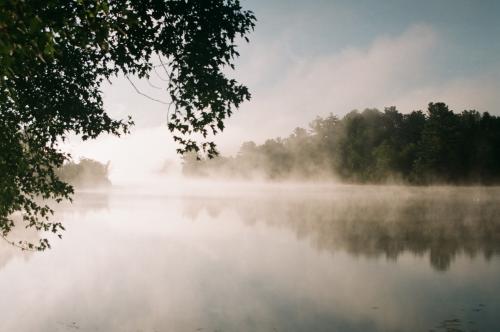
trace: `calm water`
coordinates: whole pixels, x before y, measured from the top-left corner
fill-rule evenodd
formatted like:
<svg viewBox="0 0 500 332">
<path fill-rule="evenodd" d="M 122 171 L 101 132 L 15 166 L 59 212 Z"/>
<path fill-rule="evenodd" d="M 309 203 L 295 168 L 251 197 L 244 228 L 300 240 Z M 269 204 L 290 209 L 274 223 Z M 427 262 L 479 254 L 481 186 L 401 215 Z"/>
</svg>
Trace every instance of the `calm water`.
<svg viewBox="0 0 500 332">
<path fill-rule="evenodd" d="M 500 331 L 500 188 L 417 188 L 353 186 L 307 186 L 241 187 L 224 186 L 215 192 L 205 193 L 207 188 L 192 191 L 155 193 L 145 190 L 115 190 L 110 193 L 80 193 L 73 206 L 61 207 L 57 215 L 68 228 L 62 241 L 53 240 L 54 249 L 43 253 L 22 253 L 0 243 L 0 331 L 77 331 L 314 331 Z"/>
</svg>

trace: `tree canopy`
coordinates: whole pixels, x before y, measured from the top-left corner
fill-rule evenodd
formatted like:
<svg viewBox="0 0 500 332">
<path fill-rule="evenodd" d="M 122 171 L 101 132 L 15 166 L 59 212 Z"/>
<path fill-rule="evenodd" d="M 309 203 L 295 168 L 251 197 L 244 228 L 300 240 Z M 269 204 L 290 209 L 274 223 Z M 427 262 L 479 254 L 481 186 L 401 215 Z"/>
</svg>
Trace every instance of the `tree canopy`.
<svg viewBox="0 0 500 332">
<path fill-rule="evenodd" d="M 87 158 L 83 158 L 76 162 L 72 161 L 65 163 L 62 167 L 57 170 L 56 174 L 61 180 L 74 186 L 77 188 L 96 188 L 96 187 L 100 188 L 107 187 L 111 185 L 109 178 L 109 169 L 110 161 L 106 164 Z"/>
<path fill-rule="evenodd" d="M 178 152 L 203 151 L 212 156 L 216 154 L 215 144 L 207 139 L 207 135 L 223 130 L 225 120 L 245 100 L 251 98 L 248 89 L 226 75 L 227 68 L 234 68 L 234 59 L 238 56 L 237 45 L 239 38 L 247 39 L 248 33 L 254 28 L 255 18 L 251 11 L 243 10 L 238 0 L 125 0 L 121 1 L 99 0 L 58 0 L 36 1 L 5 0 L 0 3 L 0 232 L 5 239 L 14 224 L 10 216 L 19 211 L 28 227 L 58 233 L 64 228 L 60 223 L 48 221 L 53 212 L 47 204 L 39 203 L 39 199 L 59 201 L 70 196 L 73 191 L 72 187 L 59 179 L 55 170 L 71 157 L 61 151 L 58 144 L 71 134 L 79 135 L 83 140 L 96 138 L 103 133 L 118 135 L 128 133 L 133 123 L 131 119 L 112 119 L 103 108 L 101 84 L 115 76 L 149 78 L 152 72 L 161 72 L 165 81 L 165 90 L 170 99 L 168 107 L 168 127 L 179 144 Z M 27 249 L 45 249 L 50 245 L 44 237 L 39 244 L 15 243 Z M 206 139 L 198 142 L 193 139 L 193 134 L 199 134 Z"/>
<path fill-rule="evenodd" d="M 309 130 L 297 127 L 288 138 L 267 139 L 261 146 L 251 142 L 244 143 L 236 157 L 224 157 L 198 162 L 191 156 L 185 156 L 183 169 L 186 174 L 202 176 L 211 175 L 244 177 L 261 176 L 270 179 L 324 179 L 329 176 L 336 177 L 348 182 L 363 183 L 380 183 L 388 180 L 416 184 L 485 184 L 500 183 L 500 118 L 492 115 L 471 110 L 455 113 L 444 103 L 430 103 L 427 112 L 417 111 L 402 115 L 395 107 L 386 108 L 383 112 L 376 109 L 349 112 L 341 119 L 331 114 L 326 117 L 318 117 L 310 123 Z"/>
</svg>

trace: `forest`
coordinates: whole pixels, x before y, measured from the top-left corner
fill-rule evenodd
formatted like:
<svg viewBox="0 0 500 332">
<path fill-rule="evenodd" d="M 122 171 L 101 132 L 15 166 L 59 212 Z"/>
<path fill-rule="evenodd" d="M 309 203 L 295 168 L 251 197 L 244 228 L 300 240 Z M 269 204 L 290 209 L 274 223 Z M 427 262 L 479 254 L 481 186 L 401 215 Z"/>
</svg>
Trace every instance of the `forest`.
<svg viewBox="0 0 500 332">
<path fill-rule="evenodd" d="M 109 169 L 109 161 L 106 165 L 94 160 L 86 158 L 81 158 L 79 162 L 69 161 L 59 168 L 57 169 L 56 174 L 64 181 L 78 188 L 87 187 L 103 187 L 110 186 L 111 183 L 108 177 Z"/>
<path fill-rule="evenodd" d="M 324 180 L 326 176 L 351 183 L 373 183 L 392 182 L 418 184 L 500 184 L 500 117 L 474 110 L 466 110 L 460 113 L 453 112 L 444 102 L 430 103 L 426 112 L 419 111 L 403 114 L 394 107 L 385 108 L 383 112 L 376 109 L 354 110 L 340 118 L 332 114 L 325 117 L 318 117 L 311 122 L 308 129 L 297 127 L 288 137 L 269 139 L 260 145 L 252 141 L 243 143 L 237 155 L 200 159 L 194 154 L 186 154 L 183 159 L 183 173 L 188 176 L 282 180 L 291 179 Z"/>
</svg>

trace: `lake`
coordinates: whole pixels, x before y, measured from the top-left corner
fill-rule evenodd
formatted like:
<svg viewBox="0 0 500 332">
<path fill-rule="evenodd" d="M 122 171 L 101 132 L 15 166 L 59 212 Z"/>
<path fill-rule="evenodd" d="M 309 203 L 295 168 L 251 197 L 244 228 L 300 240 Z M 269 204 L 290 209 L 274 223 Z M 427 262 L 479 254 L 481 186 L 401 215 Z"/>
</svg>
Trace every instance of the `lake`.
<svg viewBox="0 0 500 332">
<path fill-rule="evenodd" d="M 74 204 L 59 207 L 56 216 L 67 228 L 62 240 L 52 239 L 53 249 L 42 253 L 21 252 L 4 243 L 0 244 L 0 331 L 107 331 L 161 332 L 174 331 L 385 331 L 500 331 L 500 187 L 429 187 L 322 185 L 251 185 L 207 183 L 198 187 L 193 184 L 182 190 L 150 190 L 146 188 L 118 187 L 106 192 L 88 191 L 77 193 Z"/>
</svg>

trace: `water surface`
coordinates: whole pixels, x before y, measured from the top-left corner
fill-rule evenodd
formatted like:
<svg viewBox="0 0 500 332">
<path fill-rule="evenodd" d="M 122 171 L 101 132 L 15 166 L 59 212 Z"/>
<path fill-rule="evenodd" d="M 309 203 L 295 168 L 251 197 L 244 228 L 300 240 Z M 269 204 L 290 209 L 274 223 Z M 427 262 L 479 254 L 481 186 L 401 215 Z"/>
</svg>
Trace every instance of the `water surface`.
<svg viewBox="0 0 500 332">
<path fill-rule="evenodd" d="M 312 331 L 500 331 L 500 188 L 421 188 L 354 186 L 283 186 L 219 187 L 208 192 L 206 188 L 181 192 L 115 189 L 107 193 L 85 192 L 78 194 L 74 205 L 60 207 L 57 215 L 68 228 L 62 241 L 53 240 L 53 250 L 41 253 L 22 253 L 4 244 L 0 245 L 0 331 Z"/>
</svg>

